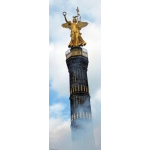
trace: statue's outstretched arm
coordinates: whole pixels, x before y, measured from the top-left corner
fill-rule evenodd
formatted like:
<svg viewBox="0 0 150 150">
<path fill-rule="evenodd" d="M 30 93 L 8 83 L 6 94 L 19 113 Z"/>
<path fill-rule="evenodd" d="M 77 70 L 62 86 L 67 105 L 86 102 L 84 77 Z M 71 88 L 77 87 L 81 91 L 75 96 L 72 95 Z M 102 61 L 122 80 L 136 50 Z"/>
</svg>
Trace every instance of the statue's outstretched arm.
<svg viewBox="0 0 150 150">
<path fill-rule="evenodd" d="M 66 14 L 64 17 L 66 22 L 68 23 L 68 21 L 66 17 Z"/>
<path fill-rule="evenodd" d="M 66 23 L 70 24 L 71 23 L 67 20 L 66 16 L 66 12 L 63 12 L 63 13 Z"/>
</svg>

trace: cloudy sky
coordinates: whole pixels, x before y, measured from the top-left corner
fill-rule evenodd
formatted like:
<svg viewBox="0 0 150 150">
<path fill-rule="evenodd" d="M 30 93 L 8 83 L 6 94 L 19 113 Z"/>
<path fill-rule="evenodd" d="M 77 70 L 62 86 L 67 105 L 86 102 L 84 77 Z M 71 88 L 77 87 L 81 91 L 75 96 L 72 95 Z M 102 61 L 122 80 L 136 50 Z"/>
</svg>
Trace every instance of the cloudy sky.
<svg viewBox="0 0 150 150">
<path fill-rule="evenodd" d="M 72 16 L 76 16 L 76 8 L 79 7 L 79 12 L 81 16 L 81 20 L 89 23 L 87 27 L 83 28 L 81 31 L 83 39 L 88 43 L 85 47 L 88 51 L 89 64 L 88 69 L 88 79 L 91 98 L 91 103 L 93 118 L 94 127 L 95 139 L 97 150 L 100 150 L 101 134 L 101 1 L 99 0 L 89 1 L 85 0 L 81 1 L 77 0 L 76 1 L 72 0 L 64 0 L 66 1 L 58 0 L 59 1 L 50 0 L 49 3 L 49 82 L 49 105 L 50 103 L 49 110 L 49 120 L 50 148 L 56 148 L 64 150 L 68 150 L 71 148 L 67 148 L 65 143 L 71 144 L 70 117 L 70 113 L 69 90 L 69 76 L 68 71 L 65 60 L 65 53 L 68 49 L 68 45 L 70 41 L 70 33 L 69 29 L 62 28 L 61 24 L 65 22 L 62 12 L 66 11 L 68 20 L 72 21 Z"/>
<path fill-rule="evenodd" d="M 102 6 L 100 6 L 98 1 L 92 1 L 91 5 L 88 1 L 58 1 L 28 0 L 24 1 L 14 0 L 9 0 L 5 1 L 0 1 L 0 88 L 0 117 L 1 121 L 0 128 L 0 141 L 1 139 L 0 149 L 5 150 L 15 149 L 16 150 L 34 150 L 47 150 L 49 143 L 53 146 L 52 148 L 59 149 L 65 148 L 64 143 L 69 143 L 70 138 L 69 101 L 68 77 L 67 67 L 65 63 L 65 54 L 69 40 L 70 42 L 69 30 L 62 28 L 61 24 L 65 22 L 61 12 L 66 11 L 68 20 L 72 20 L 72 16 L 76 14 L 75 10 L 78 5 L 83 21 L 89 22 L 89 25 L 81 30 L 84 38 L 87 43 L 85 47 L 88 51 L 89 55 L 89 61 L 88 76 L 90 88 L 92 109 L 95 127 L 95 138 L 99 135 L 100 114 L 96 112 L 102 112 L 101 119 L 101 135 L 102 149 L 131 150 L 135 149 L 138 150 L 150 150 L 150 123 L 149 119 L 150 109 L 149 110 L 150 102 L 150 73 L 149 69 L 150 59 L 150 25 L 149 16 L 150 12 L 149 5 L 149 0 L 138 1 L 134 0 L 128 0 L 124 1 L 116 0 L 106 0 L 102 1 Z M 49 104 L 49 90 L 51 99 Z M 49 133 L 51 138 L 49 142 Z M 101 110 L 99 109 L 102 104 Z M 102 80 L 100 81 L 100 75 Z"/>
</svg>

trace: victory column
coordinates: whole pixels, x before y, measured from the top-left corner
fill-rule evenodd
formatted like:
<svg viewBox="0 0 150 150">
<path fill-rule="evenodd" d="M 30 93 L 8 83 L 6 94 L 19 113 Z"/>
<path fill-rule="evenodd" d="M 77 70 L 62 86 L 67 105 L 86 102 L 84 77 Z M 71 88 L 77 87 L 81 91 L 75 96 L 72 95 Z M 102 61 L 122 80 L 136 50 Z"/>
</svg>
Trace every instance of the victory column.
<svg viewBox="0 0 150 150">
<path fill-rule="evenodd" d="M 86 22 L 82 22 L 78 7 L 77 6 L 76 12 L 77 10 L 77 16 L 73 16 L 73 18 L 72 22 L 67 20 L 66 15 L 68 14 L 65 12 L 63 12 L 64 20 L 65 18 L 66 23 L 62 24 L 62 27 L 67 28 L 71 30 L 70 36 L 71 38 L 70 42 L 68 46 L 70 48 L 66 53 L 66 61 L 69 73 L 70 81 L 70 100 L 71 120 L 71 129 L 73 145 L 72 148 L 74 150 L 95 150 L 94 137 L 91 108 L 90 102 L 90 98 L 88 82 L 87 74 L 88 60 L 88 54 L 86 49 L 82 48 L 82 47 L 86 45 L 86 42 L 82 38 L 80 30 L 84 27 L 88 25 L 88 23 Z"/>
</svg>

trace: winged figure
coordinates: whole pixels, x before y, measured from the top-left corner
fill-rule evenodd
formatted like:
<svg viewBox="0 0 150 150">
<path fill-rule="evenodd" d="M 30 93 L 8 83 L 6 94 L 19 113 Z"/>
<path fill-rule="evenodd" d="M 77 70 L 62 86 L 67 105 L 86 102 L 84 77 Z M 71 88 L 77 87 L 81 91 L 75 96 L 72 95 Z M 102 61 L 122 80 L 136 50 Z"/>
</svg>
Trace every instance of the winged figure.
<svg viewBox="0 0 150 150">
<path fill-rule="evenodd" d="M 75 19 L 79 16 L 73 16 L 73 20 L 72 22 L 67 20 L 65 11 L 63 14 L 65 19 L 66 23 L 62 24 L 62 27 L 67 28 L 71 30 L 71 35 L 70 33 L 71 40 L 68 46 L 68 47 L 81 46 L 85 46 L 86 44 L 86 43 L 83 39 L 80 32 L 81 28 L 82 28 L 88 25 L 88 23 L 86 22 L 77 21 L 77 19 Z"/>
</svg>

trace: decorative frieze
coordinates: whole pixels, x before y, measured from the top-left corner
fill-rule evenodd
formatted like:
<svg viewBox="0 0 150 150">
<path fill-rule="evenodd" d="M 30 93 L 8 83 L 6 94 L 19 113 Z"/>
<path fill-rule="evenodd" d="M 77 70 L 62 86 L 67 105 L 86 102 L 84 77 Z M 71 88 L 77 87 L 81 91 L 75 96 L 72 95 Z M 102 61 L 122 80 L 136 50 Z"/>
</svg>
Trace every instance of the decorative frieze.
<svg viewBox="0 0 150 150">
<path fill-rule="evenodd" d="M 89 90 L 87 86 L 83 85 L 75 85 L 71 87 L 70 91 L 70 95 L 76 92 L 82 92 L 89 93 Z"/>
</svg>

